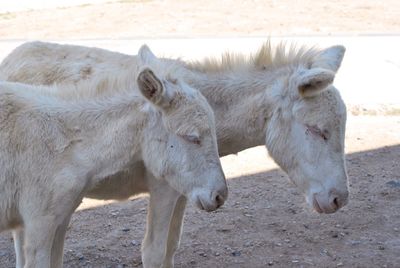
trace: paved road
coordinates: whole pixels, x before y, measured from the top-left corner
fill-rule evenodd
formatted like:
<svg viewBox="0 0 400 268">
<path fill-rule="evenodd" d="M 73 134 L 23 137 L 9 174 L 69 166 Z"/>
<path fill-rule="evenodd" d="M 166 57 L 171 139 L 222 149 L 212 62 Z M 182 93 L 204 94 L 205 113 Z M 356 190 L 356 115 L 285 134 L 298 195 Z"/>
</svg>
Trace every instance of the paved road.
<svg viewBox="0 0 400 268">
<path fill-rule="evenodd" d="M 354 105 L 362 105 L 368 107 L 374 107 L 382 104 L 400 108 L 400 36 L 346 36 L 336 37 L 302 37 L 272 38 L 273 41 L 284 40 L 294 41 L 302 44 L 317 45 L 321 47 L 338 44 L 344 44 L 347 49 L 344 61 L 335 82 L 347 104 Z M 101 39 L 95 40 L 53 40 L 58 42 L 100 47 L 129 54 L 136 54 L 141 44 L 145 43 L 149 45 L 157 55 L 161 55 L 186 59 L 197 59 L 206 56 L 219 55 L 228 48 L 235 52 L 255 52 L 266 38 L 214 38 L 212 39 L 146 39 L 112 40 Z M 17 40 L 13 41 L 0 41 L 0 60 L 6 56 L 12 49 L 25 41 Z"/>
</svg>

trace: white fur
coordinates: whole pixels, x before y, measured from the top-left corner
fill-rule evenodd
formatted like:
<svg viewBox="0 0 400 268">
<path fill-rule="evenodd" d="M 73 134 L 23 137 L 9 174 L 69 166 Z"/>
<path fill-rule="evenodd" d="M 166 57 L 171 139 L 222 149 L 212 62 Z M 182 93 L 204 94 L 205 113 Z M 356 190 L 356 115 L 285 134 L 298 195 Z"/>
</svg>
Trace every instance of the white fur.
<svg viewBox="0 0 400 268">
<path fill-rule="evenodd" d="M 341 46 L 335 46 L 325 49 L 311 49 L 304 47 L 289 46 L 283 43 L 273 46 L 268 40 L 257 53 L 250 55 L 225 54 L 221 59 L 215 58 L 207 59 L 202 62 L 188 63 L 165 59 L 166 62 L 176 62 L 174 66 L 187 83 L 200 90 L 214 110 L 216 122 L 219 152 L 221 156 L 237 152 L 250 147 L 265 144 L 271 155 L 285 171 L 306 196 L 307 200 L 320 212 L 332 213 L 347 203 L 348 190 L 346 169 L 344 159 L 344 140 L 346 116 L 346 109 L 338 91 L 331 84 L 344 56 L 345 49 Z M 3 62 L 0 69 L 6 79 L 37 84 L 68 83 L 78 83 L 83 80 L 92 79 L 106 72 L 119 72 L 137 63 L 138 58 L 104 50 L 91 48 L 36 42 L 25 44 L 14 50 Z M 159 255 L 150 253 L 152 248 L 157 247 L 150 236 L 154 225 L 148 225 L 143 250 L 143 256 L 145 267 L 149 256 L 166 267 L 171 266 L 173 253 L 179 242 L 180 224 L 170 226 L 168 237 L 175 237 L 177 240 L 160 243 Z M 135 193 L 129 190 L 131 179 L 127 173 L 109 179 L 107 184 L 100 185 L 89 196 L 100 198 L 126 198 Z M 328 132 L 329 137 L 327 141 L 309 131 L 309 126 Z M 171 214 L 178 215 L 176 219 L 183 216 L 183 212 L 177 213 L 178 208 L 184 207 L 184 201 L 178 200 L 175 208 L 170 208 Z M 151 203 L 149 209 L 157 209 L 156 204 Z M 332 203 L 333 197 L 337 197 L 338 205 Z M 87 68 L 91 70 L 90 76 L 84 72 Z M 309 87 L 298 87 L 310 83 Z"/>
<path fill-rule="evenodd" d="M 65 234 L 71 215 L 86 193 L 102 183 L 108 184 L 107 177 L 131 172 L 139 174 L 144 172 L 144 165 L 152 180 L 145 181 L 141 176 L 136 180 L 130 176 L 130 194 L 157 188 L 161 196 L 170 194 L 177 199 L 183 194 L 208 211 L 214 210 L 224 202 L 227 192 L 225 180 L 218 156 L 214 120 L 212 111 L 201 93 L 187 95 L 184 83 L 170 82 L 168 77 L 154 75 L 165 68 L 161 63 L 151 62 L 137 73 L 116 77 L 82 84 L 77 87 L 50 88 L 0 81 L 0 230 L 14 229 L 15 246 L 17 253 L 17 267 L 62 267 L 62 253 Z M 201 144 L 193 144 L 180 137 L 186 134 L 190 135 L 195 130 L 200 134 Z M 158 210 L 154 216 L 170 222 L 168 213 Z M 140 91 L 156 108 L 142 109 L 147 101 L 139 95 Z M 129 79 L 132 85 L 125 89 L 121 89 Z M 162 202 L 154 194 L 152 202 Z M 80 92 L 92 92 L 86 98 Z M 109 85 L 114 85 L 119 89 L 105 88 Z M 135 86 L 137 79 L 139 90 Z"/>
</svg>

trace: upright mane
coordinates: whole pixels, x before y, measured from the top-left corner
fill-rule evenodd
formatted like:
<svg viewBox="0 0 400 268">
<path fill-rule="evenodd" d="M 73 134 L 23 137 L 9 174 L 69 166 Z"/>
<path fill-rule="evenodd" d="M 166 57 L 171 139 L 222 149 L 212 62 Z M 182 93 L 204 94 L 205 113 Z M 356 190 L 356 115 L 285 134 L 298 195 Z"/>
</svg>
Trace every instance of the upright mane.
<svg viewBox="0 0 400 268">
<path fill-rule="evenodd" d="M 276 45 L 272 45 L 270 39 L 265 42 L 257 52 L 250 55 L 226 52 L 219 57 L 209 57 L 199 61 L 194 61 L 187 63 L 187 67 L 192 70 L 208 73 L 232 71 L 253 68 L 262 70 L 265 69 L 276 68 L 291 65 L 297 65 L 301 63 L 309 63 L 320 52 L 316 47 L 299 46 L 295 43 L 281 42 Z"/>
</svg>

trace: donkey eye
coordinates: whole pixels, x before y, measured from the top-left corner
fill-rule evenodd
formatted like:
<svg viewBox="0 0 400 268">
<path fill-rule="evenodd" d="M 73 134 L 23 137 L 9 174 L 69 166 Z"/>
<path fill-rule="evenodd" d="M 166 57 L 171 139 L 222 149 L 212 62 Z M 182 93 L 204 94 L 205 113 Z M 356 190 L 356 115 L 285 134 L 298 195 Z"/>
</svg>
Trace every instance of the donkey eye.
<svg viewBox="0 0 400 268">
<path fill-rule="evenodd" d="M 323 131 L 322 130 L 320 134 L 322 138 L 326 141 L 329 139 L 329 132 L 326 130 Z"/>
<path fill-rule="evenodd" d="M 191 143 L 195 144 L 200 145 L 201 143 L 200 137 L 195 135 L 181 135 L 182 138 L 186 141 L 190 143 Z"/>
<path fill-rule="evenodd" d="M 326 130 L 321 130 L 317 127 L 316 126 L 312 126 L 306 125 L 307 129 L 306 130 L 306 134 L 308 134 L 310 133 L 316 136 L 322 137 L 321 138 L 325 141 L 327 141 L 329 138 L 329 132 Z"/>
</svg>

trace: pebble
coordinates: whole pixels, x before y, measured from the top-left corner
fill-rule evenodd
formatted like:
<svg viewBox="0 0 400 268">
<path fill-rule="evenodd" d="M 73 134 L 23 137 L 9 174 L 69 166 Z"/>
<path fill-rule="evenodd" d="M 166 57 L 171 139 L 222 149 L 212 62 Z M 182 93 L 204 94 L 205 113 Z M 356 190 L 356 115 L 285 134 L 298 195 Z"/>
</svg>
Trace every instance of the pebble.
<svg viewBox="0 0 400 268">
<path fill-rule="evenodd" d="M 392 180 L 388 182 L 387 181 L 386 185 L 393 188 L 400 188 L 400 181 L 396 181 Z"/>
<path fill-rule="evenodd" d="M 270 266 L 271 266 L 275 263 L 273 261 L 269 261 L 268 264 Z"/>
<path fill-rule="evenodd" d="M 339 263 L 338 262 L 336 266 L 339 267 L 343 266 L 343 264 L 344 263 L 340 262 Z"/>
<path fill-rule="evenodd" d="M 141 243 L 140 242 L 136 240 L 132 240 L 131 243 L 131 245 L 136 246 L 140 245 Z"/>
<path fill-rule="evenodd" d="M 198 254 L 203 257 L 207 257 L 207 254 L 204 252 L 199 252 Z"/>
<path fill-rule="evenodd" d="M 378 248 L 380 250 L 385 250 L 385 247 L 383 245 L 379 245 Z"/>
<path fill-rule="evenodd" d="M 220 229 L 219 227 L 216 231 L 221 232 L 229 232 L 235 228 L 235 225 L 229 224 L 225 224 L 227 225 L 223 225 Z"/>
<path fill-rule="evenodd" d="M 230 254 L 235 257 L 242 255 L 241 254 L 241 252 L 239 251 L 234 251 Z"/>
<path fill-rule="evenodd" d="M 247 247 L 253 246 L 253 242 L 249 241 L 245 243 L 244 246 Z"/>
<path fill-rule="evenodd" d="M 357 240 L 352 240 L 351 239 L 350 244 L 354 246 L 357 245 L 361 244 L 361 241 Z"/>
<path fill-rule="evenodd" d="M 123 228 L 122 230 L 123 232 L 127 232 L 130 231 L 130 228 Z"/>
<path fill-rule="evenodd" d="M 114 217 L 119 215 L 119 211 L 113 211 L 109 213 L 113 216 L 114 216 Z"/>
</svg>

